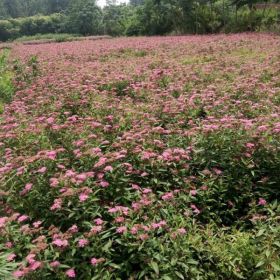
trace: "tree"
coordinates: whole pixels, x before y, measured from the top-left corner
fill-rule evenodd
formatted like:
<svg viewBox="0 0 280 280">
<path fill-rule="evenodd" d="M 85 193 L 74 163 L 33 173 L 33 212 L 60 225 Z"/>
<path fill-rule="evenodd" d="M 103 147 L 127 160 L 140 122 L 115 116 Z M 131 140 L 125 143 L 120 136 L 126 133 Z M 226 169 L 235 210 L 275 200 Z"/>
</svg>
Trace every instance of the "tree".
<svg viewBox="0 0 280 280">
<path fill-rule="evenodd" d="M 0 19 L 4 19 L 8 18 L 8 13 L 5 6 L 3 1 L 0 0 Z"/>
<path fill-rule="evenodd" d="M 20 17 L 22 15 L 21 11 L 22 11 L 20 6 L 21 6 L 19 1 L 17 0 L 4 0 L 4 3 L 3 3 L 6 9 L 8 15 L 13 18 Z"/>
<path fill-rule="evenodd" d="M 68 9 L 70 2 L 70 0 L 50 0 L 46 1 L 47 6 L 47 10 L 48 14 L 56 13 L 66 11 Z"/>
<path fill-rule="evenodd" d="M 97 34 L 101 31 L 102 21 L 102 12 L 96 4 L 94 0 L 73 0 L 68 13 L 69 16 L 68 21 L 68 26 L 71 32 L 86 35 L 92 35 Z"/>
<path fill-rule="evenodd" d="M 103 19 L 104 31 L 105 33 L 114 36 L 124 35 L 125 27 L 124 22 L 126 5 L 115 5 L 112 4 L 105 6 L 103 10 Z"/>
<path fill-rule="evenodd" d="M 172 11 L 173 7 L 169 0 L 146 0 L 143 6 L 138 10 L 139 18 L 139 22 L 141 26 L 142 31 L 140 32 L 149 35 L 154 35 L 158 34 L 160 35 L 165 34 L 173 30 L 173 26 Z"/>
<path fill-rule="evenodd" d="M 134 6 L 144 5 L 142 4 L 144 4 L 144 0 L 130 0 L 130 4 Z"/>
</svg>

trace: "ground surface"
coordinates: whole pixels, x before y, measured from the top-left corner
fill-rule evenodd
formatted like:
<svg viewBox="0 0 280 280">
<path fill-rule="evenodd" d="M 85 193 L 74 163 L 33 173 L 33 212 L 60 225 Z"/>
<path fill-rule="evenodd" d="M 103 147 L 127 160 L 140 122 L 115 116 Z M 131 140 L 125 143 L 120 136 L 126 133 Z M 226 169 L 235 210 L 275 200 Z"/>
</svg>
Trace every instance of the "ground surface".
<svg viewBox="0 0 280 280">
<path fill-rule="evenodd" d="M 16 276 L 28 279 L 64 279 L 74 277 L 80 279 L 279 279 L 279 218 L 280 157 L 279 146 L 280 124 L 280 37 L 263 34 L 240 34 L 235 35 L 135 38 L 129 38 L 47 44 L 30 46 L 16 45 L 11 52 L 11 60 L 18 59 L 14 62 L 15 80 L 18 90 L 2 115 L 0 130 L 1 198 L 0 239 L 4 245 L 0 252 L 7 254 Z"/>
</svg>

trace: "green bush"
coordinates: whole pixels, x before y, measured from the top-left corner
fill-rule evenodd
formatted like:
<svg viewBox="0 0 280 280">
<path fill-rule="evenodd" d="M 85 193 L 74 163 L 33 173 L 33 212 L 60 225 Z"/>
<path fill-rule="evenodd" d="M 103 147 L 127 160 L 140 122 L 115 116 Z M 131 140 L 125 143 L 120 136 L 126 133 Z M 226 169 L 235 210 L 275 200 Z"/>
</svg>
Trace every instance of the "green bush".
<svg viewBox="0 0 280 280">
<path fill-rule="evenodd" d="M 36 16 L 23 18 L 4 20 L 0 20 L 0 41 L 4 41 L 11 40 L 15 39 L 21 36 L 31 36 L 36 34 L 59 33 L 63 32 L 65 28 L 65 23 L 66 19 L 65 15 L 59 14 L 53 14 L 48 16 Z"/>
<path fill-rule="evenodd" d="M 63 15 L 59 14 L 54 14 L 50 16 L 37 16 L 33 17 L 23 18 L 19 20 L 20 26 L 20 33 L 24 35 L 34 35 L 40 33 L 40 34 L 51 33 L 56 33 L 60 32 L 62 25 L 62 24 L 65 19 Z"/>
<path fill-rule="evenodd" d="M 6 20 L 0 20 L 0 41 L 6 41 L 12 37 L 11 34 L 11 30 L 13 29 L 13 25 L 10 21 Z"/>
</svg>

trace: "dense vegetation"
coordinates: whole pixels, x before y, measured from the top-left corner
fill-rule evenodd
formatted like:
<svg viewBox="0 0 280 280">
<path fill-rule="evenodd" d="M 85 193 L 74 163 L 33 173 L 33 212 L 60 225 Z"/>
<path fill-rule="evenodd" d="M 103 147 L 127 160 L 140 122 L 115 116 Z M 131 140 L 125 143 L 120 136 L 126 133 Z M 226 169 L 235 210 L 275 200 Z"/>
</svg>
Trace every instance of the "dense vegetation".
<svg viewBox="0 0 280 280">
<path fill-rule="evenodd" d="M 0 36 L 0 41 L 14 39 L 21 36 L 51 33 L 72 33 L 86 35 L 106 34 L 115 36 L 124 35 L 158 35 L 172 33 L 178 34 L 187 33 L 200 33 L 235 32 L 261 30 L 279 30 L 280 14 L 280 9 L 271 5 L 279 2 L 279 0 L 187 0 L 135 0 L 126 5 L 116 5 L 116 1 L 107 1 L 107 5 L 102 9 L 96 5 L 95 0 L 66 0 L 62 1 L 52 0 L 0 0 Z M 255 7 L 255 3 L 265 3 L 261 10 Z"/>
<path fill-rule="evenodd" d="M 5 50 L 0 51 L 0 113 L 2 113 L 4 104 L 11 101 L 14 91 L 13 79 L 13 75 L 11 71 L 10 70 L 8 63 L 8 58 L 9 50 L 7 49 L 3 49 Z"/>
<path fill-rule="evenodd" d="M 9 55 L 11 67 L 7 64 L 7 51 L 0 61 L 0 71 L 12 73 L 15 95 L 6 105 L 0 121 L 0 279 L 21 278 L 27 280 L 101 279 L 220 280 L 276 280 L 280 278 L 280 190 L 280 70 L 280 40 L 276 35 L 251 34 L 130 38 L 60 43 L 24 46 L 20 44 L 15 45 Z"/>
</svg>

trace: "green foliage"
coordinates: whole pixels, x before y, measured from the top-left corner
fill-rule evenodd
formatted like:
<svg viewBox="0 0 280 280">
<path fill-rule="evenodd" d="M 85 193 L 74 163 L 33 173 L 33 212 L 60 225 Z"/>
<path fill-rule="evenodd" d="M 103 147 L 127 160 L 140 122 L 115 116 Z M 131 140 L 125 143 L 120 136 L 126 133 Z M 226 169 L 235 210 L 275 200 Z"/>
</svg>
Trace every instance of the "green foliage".
<svg viewBox="0 0 280 280">
<path fill-rule="evenodd" d="M 173 7 L 174 7 L 170 1 L 163 1 L 145 0 L 145 4 L 139 12 L 139 23 L 141 27 L 141 33 L 149 35 L 161 34 L 165 34 L 172 31 L 173 27 L 173 18 L 174 20 Z"/>
<path fill-rule="evenodd" d="M 0 40 L 4 41 L 14 39 L 18 37 L 25 36 L 31 36 L 37 34 L 54 33 L 58 33 L 62 32 L 65 27 L 65 15 L 59 14 L 53 14 L 49 16 L 38 16 L 22 18 L 5 20 L 0 20 Z"/>
<path fill-rule="evenodd" d="M 158 0 L 132 1 L 128 4 L 117 5 L 115 1 L 107 1 L 107 5 L 102 9 L 98 7 L 95 0 L 77 1 L 65 0 L 61 1 L 53 0 L 44 1 L 40 0 L 29 0 L 25 2 L 21 0 L 13 0 L 9 2 L 0 0 L 0 40 L 5 41 L 28 35 L 55 33 L 75 33 L 85 35 L 107 34 L 114 36 L 129 35 L 155 35 L 193 33 L 202 34 L 224 32 L 235 32 L 267 30 L 271 31 L 279 29 L 280 14 L 279 9 L 267 6 L 260 10 L 254 8 L 253 4 L 261 2 L 258 0 L 193 0 L 189 1 L 179 0 Z M 266 1 L 267 5 L 279 1 L 277 0 Z"/>
<path fill-rule="evenodd" d="M 103 8 L 103 26 L 105 34 L 111 35 L 113 36 L 128 35 L 126 31 L 127 31 L 127 28 L 131 28 L 131 25 L 136 21 L 135 16 L 136 10 L 137 9 L 132 6 L 126 5 L 109 5 Z"/>
<path fill-rule="evenodd" d="M 46 15 L 49 14 L 64 12 L 69 6 L 70 0 L 32 0 L 0 0 L 0 19 L 15 18 L 24 17 L 28 17 L 40 14 Z"/>
<path fill-rule="evenodd" d="M 94 0 L 85 0 L 81 1 L 74 1 L 70 7 L 68 14 L 67 23 L 67 28 L 73 33 L 78 33 L 84 35 L 93 35 L 100 34 L 102 25 L 102 13 L 99 7 L 96 5 Z"/>
<path fill-rule="evenodd" d="M 17 269 L 18 265 L 16 262 L 9 262 L 7 261 L 7 257 L 10 255 L 6 253 L 0 253 L 0 279 L 5 280 L 14 280 L 15 278 L 11 275 L 13 271 L 14 271 Z M 2 248 L 0 246 L 0 252 Z"/>
<path fill-rule="evenodd" d="M 20 19 L 18 23 L 19 25 L 19 30 L 20 34 L 27 35 L 34 35 L 39 33 L 43 34 L 44 33 L 55 33 L 59 32 L 62 28 L 62 23 L 63 23 L 65 19 L 63 15 L 59 14 L 54 14 L 50 16 L 38 16 Z"/>
<path fill-rule="evenodd" d="M 0 52 L 0 102 L 3 103 L 10 102 L 12 98 L 14 91 L 14 87 L 12 82 L 13 76 L 12 72 L 9 70 L 8 65 L 7 58 L 8 60 L 8 56 L 9 50 Z"/>
</svg>

